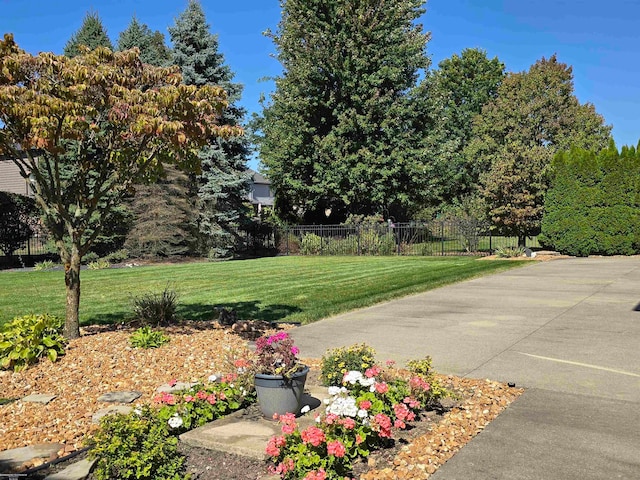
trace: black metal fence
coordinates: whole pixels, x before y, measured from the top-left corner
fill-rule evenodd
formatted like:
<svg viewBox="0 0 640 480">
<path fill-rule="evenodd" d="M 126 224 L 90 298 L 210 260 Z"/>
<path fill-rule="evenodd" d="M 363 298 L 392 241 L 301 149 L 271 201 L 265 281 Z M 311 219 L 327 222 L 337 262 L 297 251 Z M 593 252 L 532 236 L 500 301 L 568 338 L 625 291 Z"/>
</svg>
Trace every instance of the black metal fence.
<svg viewBox="0 0 640 480">
<path fill-rule="evenodd" d="M 518 245 L 517 237 L 508 237 L 495 234 L 493 229 L 488 225 L 461 221 L 434 221 L 432 222 L 420 222 L 361 225 L 299 225 L 269 229 L 265 228 L 259 234 L 247 235 L 245 245 L 246 250 L 267 250 L 286 255 L 411 255 L 434 256 L 457 255 L 491 255 L 497 248 L 514 247 Z M 527 247 L 539 247 L 536 237 L 527 239 Z"/>
<path fill-rule="evenodd" d="M 56 260 L 59 256 L 52 252 L 50 245 L 47 244 L 49 238 L 44 234 L 36 234 L 26 241 L 22 247 L 15 251 L 11 255 L 7 255 L 0 250 L 0 267 L 23 267 L 32 266 L 36 263 L 47 259 Z"/>
</svg>

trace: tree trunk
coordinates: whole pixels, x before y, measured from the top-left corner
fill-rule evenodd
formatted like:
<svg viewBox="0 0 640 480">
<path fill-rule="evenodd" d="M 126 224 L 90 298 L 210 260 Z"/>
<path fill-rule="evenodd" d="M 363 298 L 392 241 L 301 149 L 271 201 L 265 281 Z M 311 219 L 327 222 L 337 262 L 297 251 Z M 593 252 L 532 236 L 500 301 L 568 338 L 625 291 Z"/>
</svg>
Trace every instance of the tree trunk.
<svg viewBox="0 0 640 480">
<path fill-rule="evenodd" d="M 66 318 L 63 335 L 67 339 L 80 338 L 79 325 L 80 284 L 80 271 L 81 259 L 77 247 L 73 245 L 71 255 L 69 261 L 65 263 L 66 304 Z"/>
<path fill-rule="evenodd" d="M 521 247 L 526 248 L 526 235 L 519 235 L 518 238 L 518 247 Z"/>
</svg>

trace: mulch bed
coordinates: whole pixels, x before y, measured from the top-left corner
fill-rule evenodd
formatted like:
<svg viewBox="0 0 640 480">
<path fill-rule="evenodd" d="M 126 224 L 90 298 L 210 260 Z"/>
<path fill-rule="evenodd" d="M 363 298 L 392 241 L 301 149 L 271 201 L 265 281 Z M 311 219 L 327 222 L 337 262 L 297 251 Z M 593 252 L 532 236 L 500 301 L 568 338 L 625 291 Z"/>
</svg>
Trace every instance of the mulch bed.
<svg viewBox="0 0 640 480">
<path fill-rule="evenodd" d="M 101 394 L 119 390 L 134 390 L 143 393 L 138 402 L 151 402 L 158 386 L 174 379 L 185 381 L 205 380 L 209 375 L 223 371 L 229 351 L 241 351 L 247 348 L 246 335 L 220 326 L 215 322 L 187 322 L 181 325 L 162 329 L 172 340 L 160 349 L 143 350 L 132 348 L 128 341 L 133 329 L 122 327 L 92 327 L 84 330 L 81 338 L 70 342 L 67 354 L 54 364 L 45 361 L 19 373 L 0 371 L 0 398 L 20 398 L 32 393 L 46 393 L 58 396 L 51 403 L 44 405 L 16 401 L 0 406 L 0 450 L 51 442 L 65 444 L 58 455 L 65 455 L 83 447 L 83 438 L 97 428 L 92 422 L 92 414 L 107 405 L 96 401 Z M 521 389 L 512 388 L 497 382 L 448 376 L 441 379 L 458 395 L 458 403 L 446 412 L 431 412 L 405 432 L 399 432 L 393 445 L 372 455 L 367 461 L 357 465 L 354 474 L 364 480 L 425 479 L 482 429 L 522 393 Z M 181 445 L 181 449 L 187 456 L 187 469 L 194 479 L 253 480 L 266 477 L 266 463 L 245 458 Z"/>
</svg>

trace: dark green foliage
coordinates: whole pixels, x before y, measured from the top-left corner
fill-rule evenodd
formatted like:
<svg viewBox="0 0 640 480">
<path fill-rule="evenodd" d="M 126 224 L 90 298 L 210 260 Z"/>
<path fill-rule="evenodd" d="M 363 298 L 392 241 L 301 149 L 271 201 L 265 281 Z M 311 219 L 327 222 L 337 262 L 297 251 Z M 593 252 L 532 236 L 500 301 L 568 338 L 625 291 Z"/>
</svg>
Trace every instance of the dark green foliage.
<svg viewBox="0 0 640 480">
<path fill-rule="evenodd" d="M 103 418 L 99 430 L 88 443 L 91 448 L 89 456 L 98 460 L 93 475 L 99 480 L 119 479 L 156 480 L 182 480 L 190 477 L 184 473 L 184 458 L 177 450 L 178 439 L 169 433 L 169 427 L 167 423 L 158 419 L 154 411 L 145 405 L 139 413 L 133 412 L 127 415 L 110 415 Z"/>
<path fill-rule="evenodd" d="M 243 221 L 244 211 L 243 205 L 248 187 L 247 161 L 249 157 L 248 141 L 244 136 L 225 139 L 212 139 L 211 144 L 200 151 L 201 173 L 195 179 L 194 189 L 196 196 L 195 209 L 198 213 L 195 222 L 200 236 L 201 250 L 214 257 L 224 257 L 231 253 L 237 243 L 239 225 Z M 234 74 L 225 62 L 224 55 L 219 52 L 218 37 L 211 32 L 200 3 L 194 0 L 190 0 L 186 10 L 176 20 L 174 26 L 169 28 L 172 42 L 174 46 L 173 63 L 181 68 L 184 83 L 191 85 L 218 85 L 223 87 L 228 95 L 229 106 L 222 114 L 223 122 L 228 125 L 238 126 L 242 124 L 246 111 L 238 105 L 242 92 L 242 85 L 233 82 Z"/>
<path fill-rule="evenodd" d="M 0 332 L 0 369 L 12 369 L 19 371 L 36 362 L 41 358 L 46 357 L 54 363 L 64 353 L 66 342 L 62 336 L 63 320 L 59 318 L 44 314 L 45 315 L 28 315 L 16 318 L 11 322 L 3 326 Z"/>
<path fill-rule="evenodd" d="M 573 77 L 571 67 L 557 61 L 556 56 L 547 59 L 543 58 L 535 63 L 528 71 L 507 76 L 498 89 L 498 96 L 484 106 L 481 114 L 475 118 L 473 130 L 474 137 L 465 151 L 469 163 L 475 164 L 476 171 L 481 171 L 481 191 L 488 204 L 491 218 L 504 234 L 519 236 L 519 245 L 524 245 L 525 238 L 538 233 L 543 211 L 544 196 L 548 186 L 548 168 L 555 152 L 573 147 L 601 149 L 606 146 L 611 128 L 604 125 L 604 120 L 590 104 L 580 104 L 573 92 Z"/>
<path fill-rule="evenodd" d="M 587 150 L 574 149 L 557 154 L 553 162 L 553 179 L 545 201 L 545 213 L 542 225 L 541 243 L 567 254 L 581 256 L 593 254 L 613 255 L 617 254 L 628 255 L 640 252 L 640 153 L 637 149 L 624 147 L 619 153 L 612 141 L 610 147 L 598 153 Z"/>
<path fill-rule="evenodd" d="M 161 293 L 146 293 L 133 299 L 133 308 L 134 320 L 139 322 L 144 325 L 157 326 L 163 326 L 170 325 L 177 322 L 176 312 L 178 303 L 178 297 L 176 292 L 167 286 Z"/>
<path fill-rule="evenodd" d="M 423 0 L 383 0 L 373 1 L 329 0 L 325 1 L 289 0 L 282 3 L 282 18 L 277 31 L 269 34 L 276 46 L 278 59 L 285 70 L 276 80 L 276 89 L 255 125 L 261 157 L 276 193 L 276 209 L 281 218 L 292 219 L 302 210 L 305 223 L 338 223 L 351 214 L 377 214 L 404 219 L 423 191 L 423 167 L 414 154 L 418 133 L 409 127 L 414 112 L 407 92 L 415 86 L 419 73 L 430 64 L 425 49 L 429 37 L 416 22 L 423 12 Z"/>
<path fill-rule="evenodd" d="M 474 117 L 479 114 L 486 103 L 496 97 L 498 89 L 505 75 L 503 63 L 497 58 L 488 59 L 485 51 L 477 49 L 464 49 L 459 56 L 455 54 L 439 63 L 438 69 L 430 72 L 412 94 L 413 107 L 416 112 L 415 128 L 425 134 L 417 154 L 425 157 L 425 175 L 428 181 L 426 200 L 430 205 L 439 206 L 443 203 L 451 204 L 474 191 L 478 183 L 480 172 L 474 162 L 468 163 L 464 151 L 472 137 L 473 121 Z"/>
<path fill-rule="evenodd" d="M 157 66 L 166 66 L 170 64 L 172 56 L 171 50 L 166 46 L 163 33 L 157 31 L 153 32 L 147 25 L 139 22 L 135 15 L 126 29 L 119 34 L 117 48 L 120 51 L 127 50 L 136 47 L 140 49 L 140 58 L 142 62 Z"/>
<path fill-rule="evenodd" d="M 10 256 L 15 251 L 23 247 L 34 232 L 34 228 L 37 223 L 37 210 L 33 199 L 20 195 L 4 192 L 0 192 L 0 249 L 6 255 Z"/>
<path fill-rule="evenodd" d="M 105 47 L 113 50 L 113 46 L 110 40 L 99 16 L 97 12 L 88 12 L 85 16 L 83 23 L 79 30 L 75 32 L 64 48 L 64 55 L 70 57 L 75 57 L 81 53 L 80 46 L 85 46 L 92 50 L 98 47 Z"/>
</svg>

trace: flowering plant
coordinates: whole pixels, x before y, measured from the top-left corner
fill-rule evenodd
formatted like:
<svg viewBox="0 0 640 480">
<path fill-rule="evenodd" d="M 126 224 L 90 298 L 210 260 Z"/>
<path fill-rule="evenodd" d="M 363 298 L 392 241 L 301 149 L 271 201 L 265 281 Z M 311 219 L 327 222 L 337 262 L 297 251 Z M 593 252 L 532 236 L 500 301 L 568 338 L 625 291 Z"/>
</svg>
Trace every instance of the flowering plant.
<svg viewBox="0 0 640 480">
<path fill-rule="evenodd" d="M 262 336 L 256 340 L 255 363 L 255 369 L 256 373 L 275 375 L 280 375 L 288 379 L 293 374 L 302 370 L 306 367 L 298 361 L 297 355 L 299 351 L 290 335 L 283 331 L 277 333 L 269 336 Z"/>
<path fill-rule="evenodd" d="M 270 438 L 266 451 L 274 463 L 270 471 L 284 479 L 325 480 L 349 479 L 354 459 L 367 457 L 371 450 L 384 445 L 392 438 L 394 429 L 407 429 L 407 423 L 413 421 L 423 408 L 414 395 L 430 387 L 426 382 L 415 385 L 384 370 L 376 364 L 362 372 L 353 370 L 344 374 L 341 386 L 330 386 L 328 392 L 330 397 L 325 400 L 325 411 L 316 417 L 316 425 L 300 430 L 293 415 L 287 414 L 278 417 L 283 434 Z"/>
<path fill-rule="evenodd" d="M 251 404 L 254 400 L 254 392 L 244 388 L 242 380 L 238 374 L 232 373 L 219 378 L 212 376 L 207 384 L 197 384 L 186 390 L 170 393 L 159 393 L 154 399 L 155 403 L 160 404 L 160 408 L 157 413 L 158 419 L 168 424 L 172 434 L 178 434 L 209 422 Z"/>
</svg>

